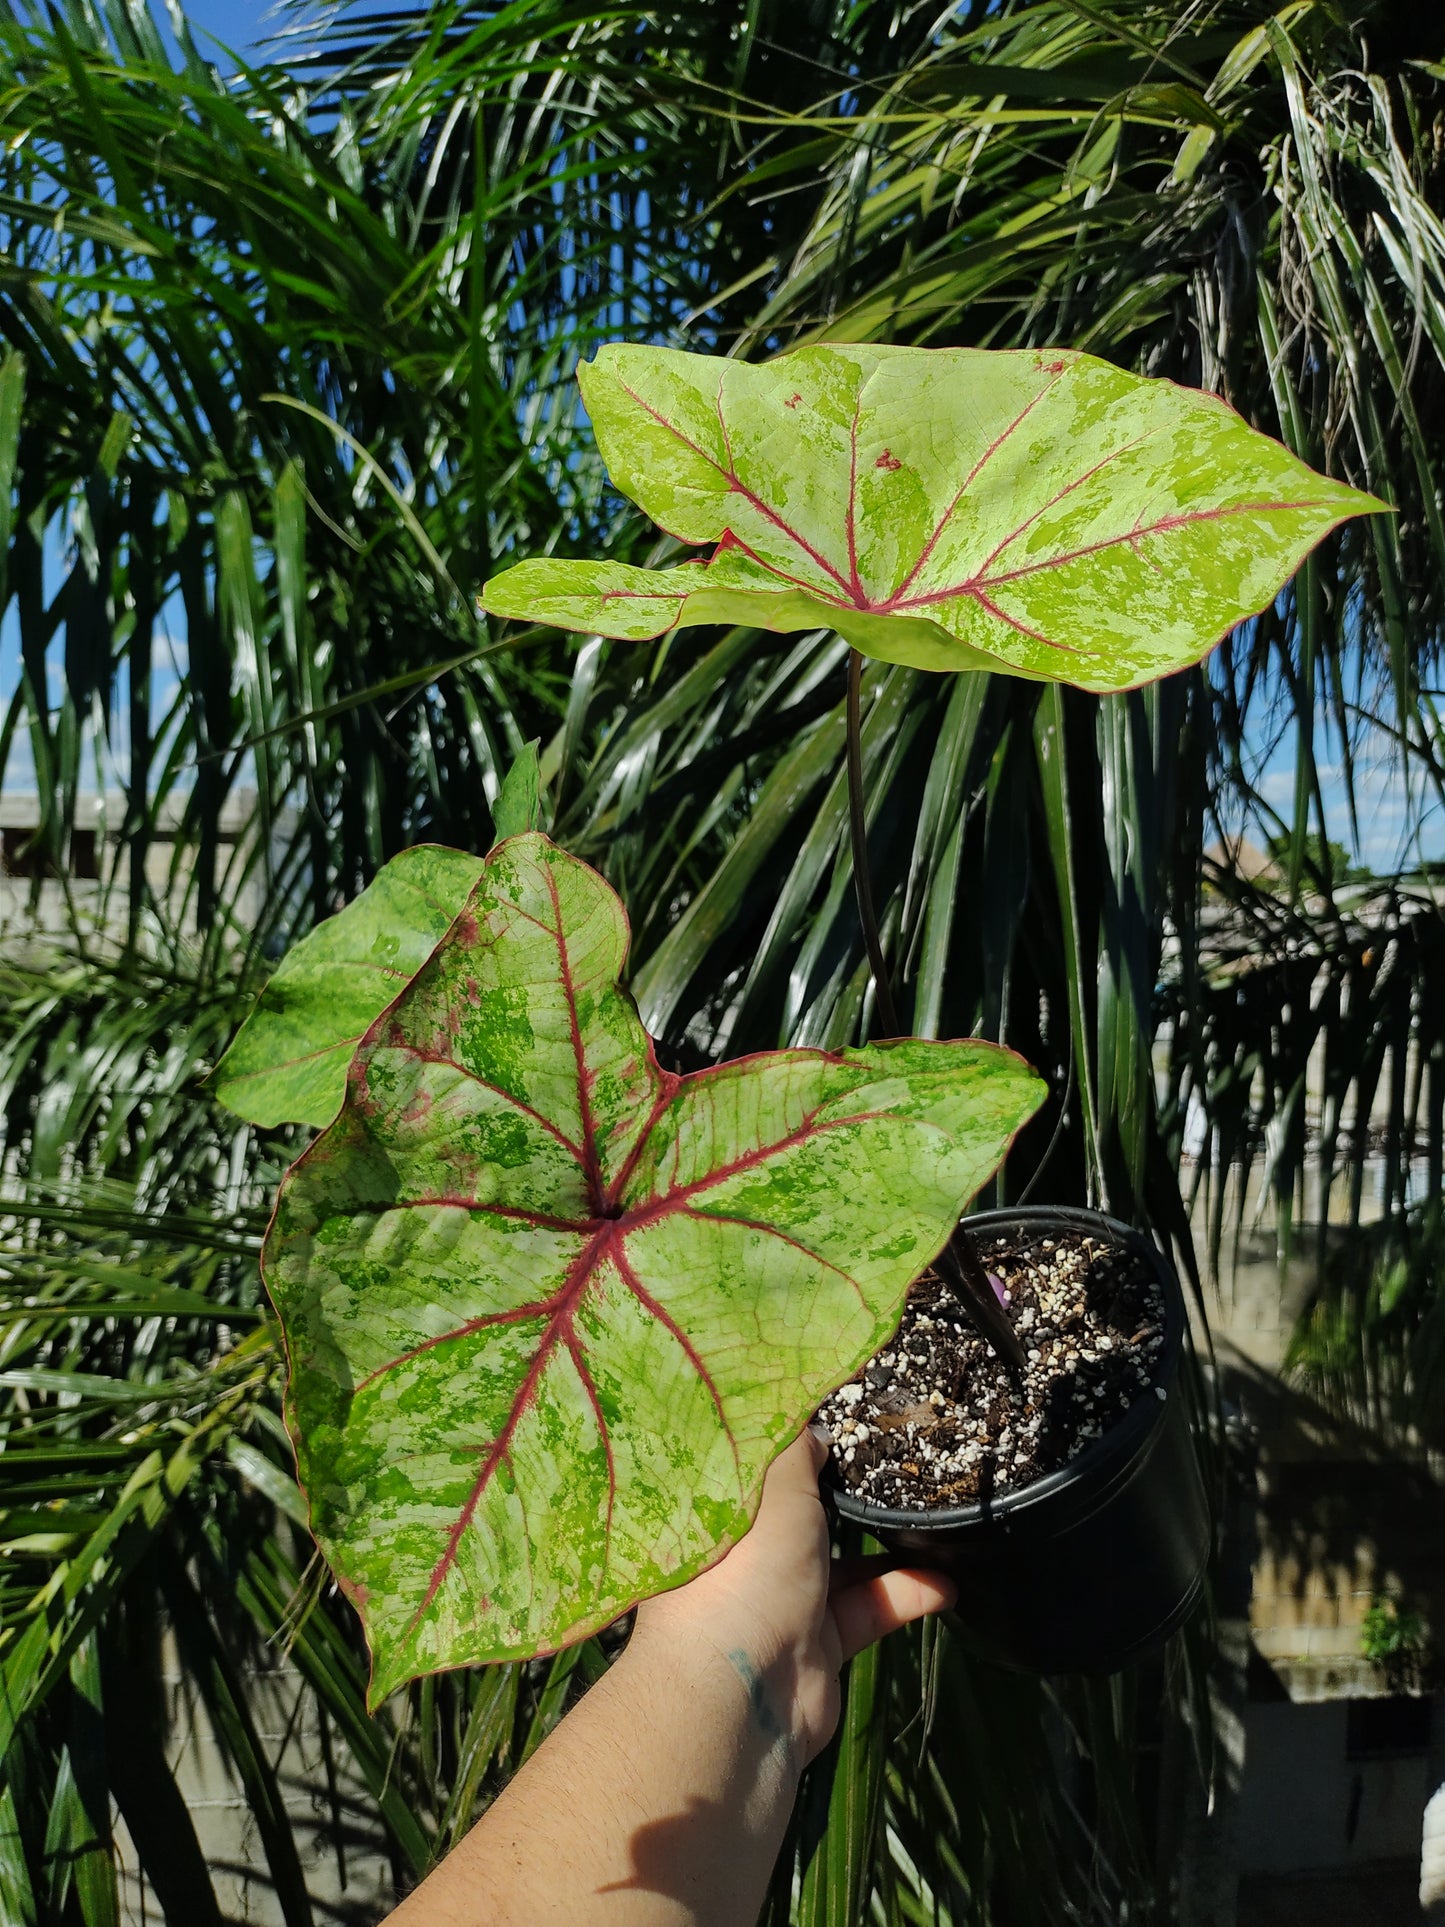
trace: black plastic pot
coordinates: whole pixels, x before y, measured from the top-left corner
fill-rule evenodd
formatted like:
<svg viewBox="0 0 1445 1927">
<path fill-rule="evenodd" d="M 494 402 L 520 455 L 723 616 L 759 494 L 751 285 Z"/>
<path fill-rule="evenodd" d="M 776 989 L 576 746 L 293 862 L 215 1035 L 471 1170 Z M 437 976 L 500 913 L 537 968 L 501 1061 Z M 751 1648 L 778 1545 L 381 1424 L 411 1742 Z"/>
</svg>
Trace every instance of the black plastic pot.
<svg viewBox="0 0 1445 1927">
<path fill-rule="evenodd" d="M 1081 1210 L 1038 1208 L 978 1214 L 965 1222 L 980 1241 L 1018 1230 L 1080 1232 L 1128 1246 L 1151 1266 L 1165 1294 L 1165 1336 L 1149 1389 L 1115 1425 L 1060 1469 L 989 1501 L 927 1513 L 878 1506 L 836 1487 L 830 1496 L 839 1514 L 915 1565 L 948 1571 L 959 1587 L 957 1616 L 970 1643 L 985 1657 L 1010 1668 L 1038 1673 L 1106 1673 L 1120 1669 L 1161 1644 L 1188 1616 L 1200 1593 L 1211 1537 L 1209 1508 L 1180 1379 L 1186 1313 L 1178 1279 L 1164 1257 L 1136 1231 L 1105 1216 Z"/>
</svg>

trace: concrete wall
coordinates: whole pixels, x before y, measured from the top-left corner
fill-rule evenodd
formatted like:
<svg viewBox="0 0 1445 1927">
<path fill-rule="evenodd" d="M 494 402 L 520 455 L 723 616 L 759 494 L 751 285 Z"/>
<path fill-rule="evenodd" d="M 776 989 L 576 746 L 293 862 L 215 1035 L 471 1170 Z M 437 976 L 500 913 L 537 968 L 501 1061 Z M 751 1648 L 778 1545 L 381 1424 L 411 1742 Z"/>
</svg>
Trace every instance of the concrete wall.
<svg viewBox="0 0 1445 1927">
<path fill-rule="evenodd" d="M 1426 1787 L 1426 1755 L 1351 1762 L 1346 1754 L 1347 1702 L 1298 1705 L 1288 1702 L 1249 1705 L 1245 1713 L 1245 1757 L 1238 1832 L 1239 1870 L 1242 1875 L 1346 1868 L 1384 1861 L 1418 1862 Z"/>
<path fill-rule="evenodd" d="M 380 1831 L 370 1819 L 370 1802 L 348 1766 L 345 1745 L 333 1733 L 329 1749 L 338 1775 L 334 1808 L 315 1705 L 292 1668 L 280 1665 L 249 1675 L 248 1705 L 259 1709 L 259 1739 L 276 1770 L 300 1854 L 316 1927 L 374 1927 L 395 1901 L 392 1872 Z M 166 1681 L 171 1701 L 171 1732 L 167 1752 L 188 1808 L 223 1918 L 237 1927 L 286 1927 L 271 1880 L 263 1841 L 204 1707 L 185 1695 L 180 1669 L 172 1654 Z M 113 1814 L 119 1876 L 121 1927 L 165 1927 L 162 1909 L 139 1871 L 133 1844 L 118 1811 Z"/>
<path fill-rule="evenodd" d="M 102 940 L 124 936 L 129 913 L 129 872 L 119 856 L 119 830 L 127 815 L 123 795 L 113 793 L 80 795 L 75 804 L 75 832 L 58 874 L 49 874 L 29 842 L 41 816 L 38 797 L 21 793 L 0 794 L 0 951 L 22 962 L 45 952 L 48 940 L 64 936 L 76 923 L 89 936 Z M 266 883 L 251 860 L 256 850 L 256 794 L 240 787 L 227 798 L 218 827 L 217 884 L 221 900 L 240 930 L 251 930 L 266 900 Z M 194 901 L 190 897 L 195 849 L 179 839 L 185 798 L 176 798 L 160 814 L 145 855 L 145 876 L 154 900 L 167 904 L 184 929 L 194 928 Z M 273 854 L 279 853 L 295 822 L 287 811 L 273 825 Z"/>
</svg>

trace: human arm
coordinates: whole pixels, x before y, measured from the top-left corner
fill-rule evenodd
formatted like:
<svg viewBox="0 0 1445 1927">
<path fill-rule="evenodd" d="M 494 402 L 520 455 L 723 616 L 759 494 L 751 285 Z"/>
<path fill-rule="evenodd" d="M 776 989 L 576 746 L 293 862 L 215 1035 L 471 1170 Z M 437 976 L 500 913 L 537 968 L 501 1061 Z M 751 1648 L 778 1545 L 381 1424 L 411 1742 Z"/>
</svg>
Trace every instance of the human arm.
<svg viewBox="0 0 1445 1927">
<path fill-rule="evenodd" d="M 387 1927 L 695 1927 L 750 1927 L 761 1907 L 803 1769 L 826 1746 L 840 1715 L 839 1670 L 844 1660 L 888 1631 L 951 1602 L 951 1582 L 932 1574 L 891 1570 L 839 1584 L 816 1480 L 826 1449 L 807 1431 L 772 1465 L 753 1529 L 718 1565 L 683 1587 L 641 1605 L 626 1651 L 531 1758 L 460 1846 L 392 1916 Z"/>
</svg>

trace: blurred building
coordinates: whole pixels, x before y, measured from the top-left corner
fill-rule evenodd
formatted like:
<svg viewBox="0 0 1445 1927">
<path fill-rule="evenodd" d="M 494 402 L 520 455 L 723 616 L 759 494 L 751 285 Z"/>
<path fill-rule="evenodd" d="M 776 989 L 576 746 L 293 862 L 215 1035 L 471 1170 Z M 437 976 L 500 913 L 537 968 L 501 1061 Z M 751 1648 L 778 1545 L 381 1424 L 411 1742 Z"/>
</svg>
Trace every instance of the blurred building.
<svg viewBox="0 0 1445 1927">
<path fill-rule="evenodd" d="M 83 794 L 76 799 L 73 829 L 57 850 L 40 835 L 41 803 L 35 792 L 0 792 L 0 950 L 19 958 L 74 930 L 101 939 L 124 936 L 130 923 L 132 878 L 129 855 L 122 852 L 120 833 L 126 814 L 126 799 L 120 791 Z M 239 929 L 250 930 L 267 898 L 254 789 L 238 788 L 228 797 L 220 816 L 215 858 L 217 895 Z M 162 805 L 144 855 L 143 872 L 152 899 L 167 906 L 169 927 L 186 932 L 196 927 L 196 846 L 185 821 L 187 798 L 179 794 Z"/>
<path fill-rule="evenodd" d="M 1326 1049 L 1327 1024 L 1298 1058 L 1297 1102 L 1306 1149 L 1288 1254 L 1282 1259 L 1264 1179 L 1275 1148 L 1266 1126 L 1265 1152 L 1241 1189 L 1238 1168 L 1209 1174 L 1226 1189 L 1225 1242 L 1208 1308 L 1217 1385 L 1231 1440 L 1225 1559 L 1217 1602 L 1220 1659 L 1214 1684 L 1216 1753 L 1213 1810 L 1199 1819 L 1187 1852 L 1180 1927 L 1404 1927 L 1445 1916 L 1445 1462 L 1429 1442 L 1312 1396 L 1290 1365 L 1291 1344 L 1327 1265 L 1351 1240 L 1349 1185 L 1322 1194 L 1316 1153 L 1326 1129 L 1336 1129 L 1361 1168 L 1360 1222 L 1378 1220 L 1393 1102 L 1425 1085 L 1417 1025 L 1402 1021 L 1388 1036 L 1372 1086 L 1344 1088 Z M 1358 994 L 1364 971 L 1395 969 L 1415 1000 L 1437 997 L 1412 930 L 1440 920 L 1441 878 L 1432 872 L 1394 885 L 1358 878 L 1326 905 L 1305 896 L 1273 950 L 1308 961 L 1311 918 L 1338 918 L 1335 955 L 1354 953 L 1362 975 L 1351 981 L 1306 967 L 1295 980 L 1295 1001 L 1320 1007 Z M 1216 980 L 1246 985 L 1264 957 L 1258 923 L 1236 916 L 1226 880 L 1203 908 L 1216 956 Z M 1272 860 L 1245 844 L 1208 853 L 1213 864 L 1268 894 L 1286 895 Z M 1194 1222 L 1197 1249 L 1207 1248 L 1207 1211 L 1202 1193 Z M 1202 1118 L 1193 1118 L 1185 1141 L 1203 1150 Z"/>
</svg>

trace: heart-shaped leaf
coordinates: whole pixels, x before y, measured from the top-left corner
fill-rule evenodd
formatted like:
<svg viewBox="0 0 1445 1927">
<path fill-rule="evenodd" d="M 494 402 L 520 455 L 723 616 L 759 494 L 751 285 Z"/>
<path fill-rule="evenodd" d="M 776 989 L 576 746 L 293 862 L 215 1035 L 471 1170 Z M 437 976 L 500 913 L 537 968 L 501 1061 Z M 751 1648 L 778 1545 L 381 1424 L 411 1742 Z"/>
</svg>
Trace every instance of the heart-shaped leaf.
<svg viewBox="0 0 1445 1927">
<path fill-rule="evenodd" d="M 263 1256 L 267 1281 L 285 1328 L 290 1368 L 288 1411 L 315 1533 L 366 1625 L 373 1652 L 372 1701 L 422 1671 L 549 1650 L 601 1627 L 635 1602 L 697 1574 L 749 1527 L 766 1466 L 828 1390 L 844 1380 L 896 1325 L 907 1285 L 940 1249 L 959 1213 L 1042 1097 L 1042 1081 L 1012 1054 L 986 1044 L 909 1041 L 858 1050 L 773 1052 L 682 1078 L 661 1070 L 620 977 L 628 938 L 622 905 L 600 876 L 532 833 L 495 849 L 467 906 L 409 987 L 377 1022 L 352 1061 L 343 1112 L 285 1179 Z"/>
<path fill-rule="evenodd" d="M 220 1103 L 264 1128 L 294 1121 L 322 1127 L 334 1118 L 343 1098 L 348 1063 L 362 1036 L 423 963 L 467 899 L 483 867 L 481 858 L 439 846 L 411 847 L 389 861 L 356 899 L 318 926 L 287 953 L 217 1067 L 214 1086 Z"/>
<path fill-rule="evenodd" d="M 489 613 L 622 638 L 647 639 L 678 625 L 727 622 L 783 631 L 827 626 L 873 657 L 933 670 L 993 669 L 1103 692 L 1138 685 L 1195 662 L 1243 618 L 1266 608 L 1312 547 L 1340 521 L 1387 505 L 1314 472 L 1215 397 L 1130 373 L 1072 351 L 927 350 L 873 345 L 808 347 L 759 365 L 638 345 L 608 344 L 578 378 L 612 481 L 680 541 L 718 544 L 711 559 L 653 571 L 607 561 L 529 560 L 488 582 L 481 600 Z"/>
</svg>

